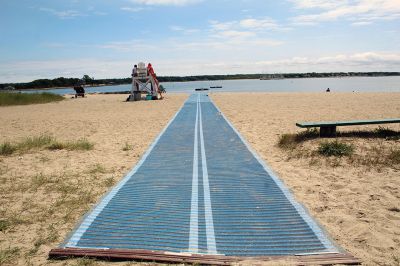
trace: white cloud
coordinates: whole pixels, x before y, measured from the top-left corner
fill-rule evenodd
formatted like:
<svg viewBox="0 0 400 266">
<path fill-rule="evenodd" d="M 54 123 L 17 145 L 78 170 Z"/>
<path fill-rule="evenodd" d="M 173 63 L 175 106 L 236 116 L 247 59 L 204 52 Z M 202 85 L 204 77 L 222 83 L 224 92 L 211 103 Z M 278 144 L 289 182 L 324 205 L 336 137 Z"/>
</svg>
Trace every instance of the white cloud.
<svg viewBox="0 0 400 266">
<path fill-rule="evenodd" d="M 169 27 L 172 31 L 181 32 L 187 34 L 191 34 L 196 33 L 200 31 L 199 29 L 189 28 L 187 28 L 180 26 L 173 25 Z"/>
<path fill-rule="evenodd" d="M 273 20 L 269 18 L 263 19 L 258 19 L 260 20 L 249 18 L 251 19 L 244 19 L 240 21 L 239 22 L 240 26 L 244 28 L 261 29 L 269 29 L 278 28 L 278 27 L 277 23 Z"/>
<path fill-rule="evenodd" d="M 139 12 L 145 10 L 145 8 L 141 7 L 121 7 L 120 9 L 124 11 L 133 12 Z"/>
<path fill-rule="evenodd" d="M 241 38 L 247 38 L 252 37 L 256 35 L 254 32 L 248 31 L 244 31 L 228 30 L 224 30 L 226 31 L 221 31 L 218 33 L 219 34 L 214 36 L 219 37 L 225 38 L 223 37 L 232 38 L 236 38 L 234 39 Z"/>
<path fill-rule="evenodd" d="M 360 22 L 362 26 L 362 22 L 373 22 L 381 20 L 394 20 L 400 18 L 400 0 L 355 0 L 351 1 L 347 0 L 342 1 L 320 0 L 289 0 L 294 4 L 296 8 L 308 10 L 311 9 L 318 9 L 322 11 L 310 14 L 301 15 L 293 18 L 294 24 L 305 25 L 309 24 L 312 25 L 321 22 L 328 21 L 332 21 L 340 19 L 346 19 L 352 21 L 356 21 L 352 24 Z"/>
<path fill-rule="evenodd" d="M 294 3 L 295 7 L 301 9 L 311 8 L 328 9 L 334 8 L 343 4 L 345 4 L 349 1 L 345 0 L 297 0 L 288 0 L 293 3 Z"/>
<path fill-rule="evenodd" d="M 355 22 L 350 25 L 354 26 L 366 26 L 371 24 L 374 22 L 368 21 L 357 21 L 359 22 Z"/>
<path fill-rule="evenodd" d="M 201 1 L 202 0 L 131 0 L 131 2 L 147 5 L 169 5 L 182 6 L 197 3 Z"/>
<path fill-rule="evenodd" d="M 209 21 L 210 25 L 211 25 L 212 29 L 217 30 L 227 30 L 233 28 L 237 22 L 238 21 L 222 22 L 214 20 L 210 20 L 212 21 Z"/>
<path fill-rule="evenodd" d="M 85 16 L 85 15 L 77 11 L 73 10 L 69 10 L 59 11 L 49 8 L 45 8 L 41 7 L 43 8 L 39 8 L 39 10 L 49 13 L 58 17 L 61 19 L 70 19 L 78 17 Z"/>
<path fill-rule="evenodd" d="M 213 20 L 209 21 L 211 26 L 214 30 L 236 30 L 240 29 L 258 31 L 266 31 L 270 30 L 277 31 L 285 31 L 290 29 L 278 24 L 275 20 L 271 18 L 265 17 L 266 18 L 257 19 L 253 18 L 249 18 L 238 20 L 223 22 Z"/>
</svg>

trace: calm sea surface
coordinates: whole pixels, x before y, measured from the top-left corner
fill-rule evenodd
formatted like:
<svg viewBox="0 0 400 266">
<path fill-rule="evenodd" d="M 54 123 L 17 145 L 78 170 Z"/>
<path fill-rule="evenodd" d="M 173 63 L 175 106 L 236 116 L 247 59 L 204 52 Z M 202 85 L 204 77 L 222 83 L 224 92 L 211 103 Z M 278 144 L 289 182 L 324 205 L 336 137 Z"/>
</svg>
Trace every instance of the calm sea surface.
<svg viewBox="0 0 400 266">
<path fill-rule="evenodd" d="M 393 77 L 363 77 L 341 78 L 316 78 L 294 79 L 270 80 L 233 80 L 211 81 L 175 82 L 163 82 L 162 85 L 166 88 L 167 92 L 176 93 L 188 93 L 192 92 L 197 88 L 208 88 L 211 86 L 223 86 L 219 88 L 210 89 L 211 92 L 320 92 L 325 91 L 328 87 L 333 92 L 400 92 L 400 75 Z M 86 92 L 111 92 L 126 91 L 131 89 L 131 85 L 120 85 L 116 86 L 109 86 L 85 88 Z M 75 91 L 72 89 L 54 89 L 45 91 L 59 94 L 71 94 Z M 32 90 L 28 92 L 42 92 L 45 90 Z"/>
</svg>

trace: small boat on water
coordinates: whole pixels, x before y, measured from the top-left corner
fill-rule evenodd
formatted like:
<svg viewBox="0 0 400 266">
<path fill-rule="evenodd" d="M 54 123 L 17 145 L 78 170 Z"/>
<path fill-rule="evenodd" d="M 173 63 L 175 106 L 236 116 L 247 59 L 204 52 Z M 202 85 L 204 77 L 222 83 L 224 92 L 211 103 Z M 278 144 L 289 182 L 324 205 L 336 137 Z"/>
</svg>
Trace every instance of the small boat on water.
<svg viewBox="0 0 400 266">
<path fill-rule="evenodd" d="M 210 88 L 222 88 L 222 86 L 210 86 Z"/>
<path fill-rule="evenodd" d="M 207 88 L 196 88 L 195 91 L 206 91 L 210 89 Z"/>
</svg>

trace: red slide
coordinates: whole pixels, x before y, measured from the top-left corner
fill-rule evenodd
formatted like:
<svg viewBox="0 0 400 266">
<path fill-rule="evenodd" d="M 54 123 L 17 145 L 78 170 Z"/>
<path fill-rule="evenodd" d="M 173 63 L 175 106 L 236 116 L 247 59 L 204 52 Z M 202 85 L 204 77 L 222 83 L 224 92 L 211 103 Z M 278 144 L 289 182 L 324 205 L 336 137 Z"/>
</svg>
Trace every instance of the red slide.
<svg viewBox="0 0 400 266">
<path fill-rule="evenodd" d="M 160 95 L 162 100 L 162 94 L 159 88 L 159 83 L 157 79 L 156 75 L 152 66 L 150 62 L 147 67 L 148 76 L 149 75 L 151 75 L 155 81 L 157 87 L 157 91 Z"/>
</svg>

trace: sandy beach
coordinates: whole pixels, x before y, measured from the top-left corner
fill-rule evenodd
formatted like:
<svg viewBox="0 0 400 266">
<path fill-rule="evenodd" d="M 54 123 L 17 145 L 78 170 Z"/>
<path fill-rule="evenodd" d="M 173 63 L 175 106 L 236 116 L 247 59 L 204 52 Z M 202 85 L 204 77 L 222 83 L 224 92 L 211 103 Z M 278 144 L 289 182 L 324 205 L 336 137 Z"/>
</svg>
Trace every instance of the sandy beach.
<svg viewBox="0 0 400 266">
<path fill-rule="evenodd" d="M 167 94 L 164 101 L 124 102 L 126 95 L 90 95 L 86 98 L 70 99 L 57 103 L 22 106 L 0 107 L 0 141 L 18 142 L 27 137 L 49 135 L 61 141 L 72 141 L 84 138 L 94 144 L 93 150 L 83 151 L 58 150 L 54 151 L 42 149 L 0 157 L 0 217 L 4 226 L 0 234 L 0 251 L 10 257 L 5 265 L 103 265 L 107 263 L 83 260 L 47 261 L 47 253 L 63 240 L 79 220 L 102 195 L 128 172 L 187 98 L 186 94 Z M 339 245 L 362 260 L 364 265 L 398 265 L 400 260 L 400 164 L 370 164 L 359 159 L 377 150 L 400 149 L 400 140 L 394 139 L 343 137 L 339 140 L 354 144 L 356 156 L 352 158 L 326 159 L 320 156 L 307 156 L 307 152 L 316 148 L 322 140 L 314 139 L 303 143 L 299 153 L 281 149 L 277 146 L 279 135 L 303 131 L 294 125 L 300 121 L 340 120 L 400 118 L 400 93 L 222 93 L 209 95 L 221 110 L 260 155 L 272 168 Z M 369 126 L 342 128 L 344 130 L 374 130 L 376 126 Z M 400 124 L 383 125 L 395 131 L 400 131 Z M 132 265 L 125 261 L 114 265 Z"/>
</svg>

